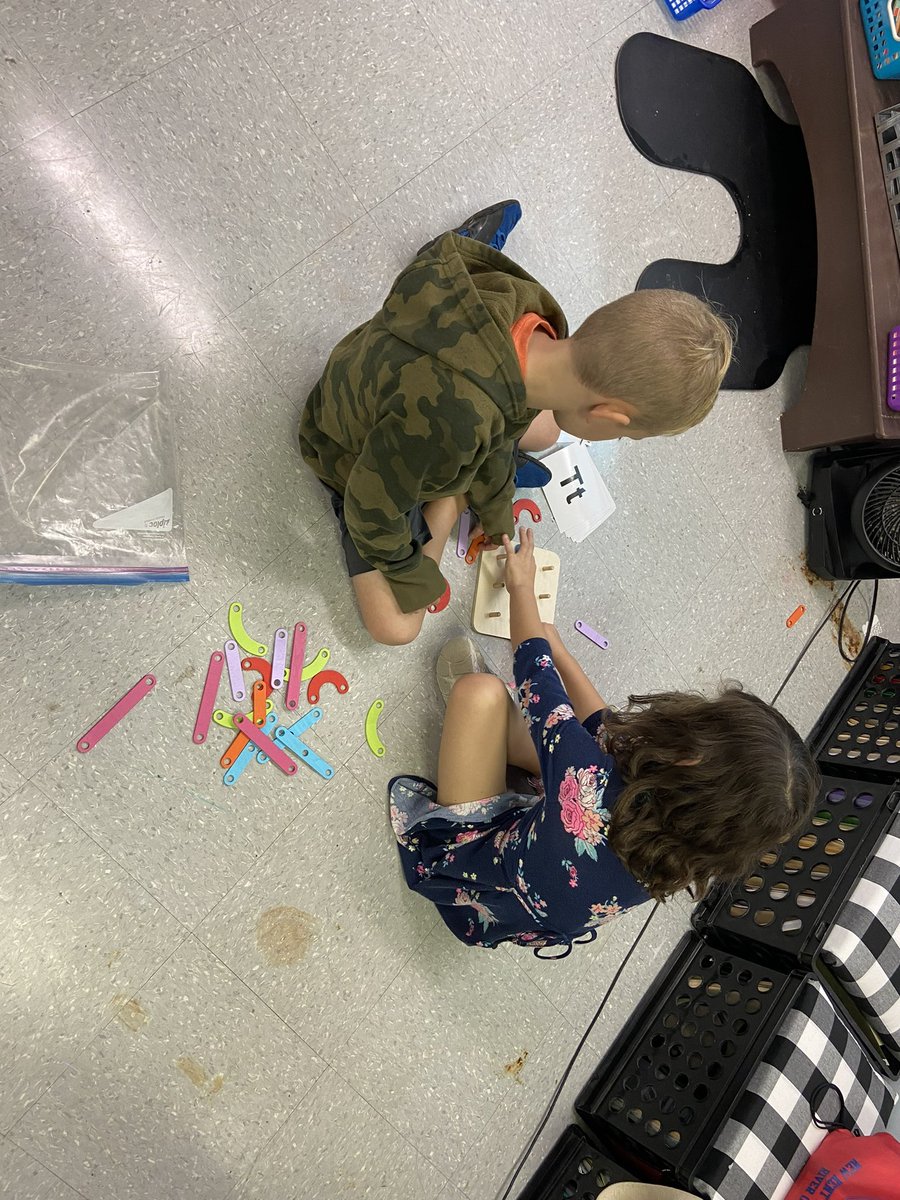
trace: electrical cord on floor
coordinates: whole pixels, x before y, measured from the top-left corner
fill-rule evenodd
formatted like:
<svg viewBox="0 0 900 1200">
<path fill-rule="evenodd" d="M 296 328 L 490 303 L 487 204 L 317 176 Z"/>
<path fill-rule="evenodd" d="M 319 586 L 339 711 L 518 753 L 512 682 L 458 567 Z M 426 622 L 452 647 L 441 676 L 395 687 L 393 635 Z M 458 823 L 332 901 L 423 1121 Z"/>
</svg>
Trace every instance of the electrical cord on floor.
<svg viewBox="0 0 900 1200">
<path fill-rule="evenodd" d="M 791 663 L 791 669 L 782 680 L 778 690 L 769 702 L 774 704 L 786 687 L 797 668 L 806 656 L 806 652 L 821 633 L 826 623 L 841 601 L 849 597 L 856 589 L 858 581 L 846 584 L 847 585 L 806 640 L 796 659 Z M 867 642 L 871 632 L 872 624 L 870 620 L 868 629 L 865 636 Z M 876 613 L 872 611 L 872 618 Z"/>
<path fill-rule="evenodd" d="M 653 906 L 647 918 L 614 975 L 593 1017 L 582 1036 L 565 1069 L 526 1148 L 520 1155 L 509 1176 L 502 1193 L 498 1193 L 497 1200 L 507 1200 L 514 1185 L 522 1169 L 533 1150 L 559 1098 L 577 1059 L 603 1010 L 621 975 L 638 946 L 660 905 L 658 900 Z"/>
</svg>

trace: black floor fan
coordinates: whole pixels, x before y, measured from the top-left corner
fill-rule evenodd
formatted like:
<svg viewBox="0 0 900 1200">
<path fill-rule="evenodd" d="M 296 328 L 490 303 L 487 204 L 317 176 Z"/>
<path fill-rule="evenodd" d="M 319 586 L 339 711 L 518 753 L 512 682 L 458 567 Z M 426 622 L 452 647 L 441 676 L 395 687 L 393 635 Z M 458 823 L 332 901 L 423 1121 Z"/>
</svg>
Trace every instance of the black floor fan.
<svg viewBox="0 0 900 1200">
<path fill-rule="evenodd" d="M 807 557 L 810 568 L 823 579 L 876 579 L 900 577 L 900 448 L 868 447 L 818 451 L 811 460 L 809 490 L 801 495 L 807 507 Z"/>
</svg>

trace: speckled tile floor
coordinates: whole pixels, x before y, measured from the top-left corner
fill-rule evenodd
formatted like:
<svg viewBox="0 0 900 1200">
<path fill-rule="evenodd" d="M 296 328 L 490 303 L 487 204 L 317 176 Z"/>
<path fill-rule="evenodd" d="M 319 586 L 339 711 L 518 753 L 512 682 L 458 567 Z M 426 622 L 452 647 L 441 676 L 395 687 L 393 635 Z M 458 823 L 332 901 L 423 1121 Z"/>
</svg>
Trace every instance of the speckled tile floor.
<svg viewBox="0 0 900 1200">
<path fill-rule="evenodd" d="M 726 259 L 737 242 L 737 216 L 720 186 L 653 168 L 630 147 L 616 117 L 612 71 L 617 48 L 630 33 L 652 29 L 748 60 L 747 28 L 772 0 L 736 0 L 678 27 L 655 0 L 370 0 L 151 0 L 138 4 L 0 1 L 0 355 L 153 368 L 164 362 L 175 402 L 192 582 L 161 591 L 0 590 L 0 670 L 13 716 L 0 740 L 0 1195 L 17 1200 L 301 1200 L 391 1196 L 391 1200 L 489 1200 L 521 1146 L 644 915 L 630 914 L 562 964 L 463 949 L 402 883 L 385 817 L 384 782 L 393 771 L 433 769 L 440 712 L 430 670 L 436 646 L 466 625 L 472 578 L 453 561 L 454 602 L 413 647 L 391 651 L 367 645 L 348 595 L 329 513 L 293 448 L 297 412 L 332 343 L 375 309 L 394 273 L 422 241 L 495 199 L 517 194 L 526 213 L 507 248 L 558 295 L 573 322 L 632 284 L 647 261 L 663 255 Z M 712 686 L 724 675 L 770 695 L 831 593 L 802 574 L 802 511 L 793 496 L 805 462 L 781 454 L 777 418 L 802 378 L 799 358 L 770 392 L 725 395 L 709 421 L 677 441 L 603 445 L 596 454 L 619 510 L 577 553 L 546 521 L 542 538 L 563 555 L 562 628 L 581 615 L 605 631 L 611 649 L 578 646 L 609 699 L 657 686 Z M 226 603 L 238 597 L 257 630 L 303 619 L 353 683 L 350 697 L 330 702 L 312 744 L 338 768 L 331 782 L 258 770 L 226 792 L 211 752 L 191 745 L 189 731 L 209 650 L 224 640 Z M 662 909 L 593 1036 L 541 1147 L 566 1123 L 566 1106 L 688 921 L 686 904 Z M 831 636 L 824 634 L 784 695 L 783 708 L 805 731 L 843 673 Z M 73 739 L 147 670 L 159 675 L 158 689 L 93 755 L 76 756 Z M 374 695 L 384 696 L 384 763 L 367 752 L 361 718 Z M 234 522 L 236 505 L 252 499 L 252 538 Z M 884 596 L 881 625 L 896 628 L 896 596 Z M 790 632 L 783 619 L 800 602 L 810 615 Z M 502 670 L 510 657 L 495 641 L 486 648 Z"/>
</svg>

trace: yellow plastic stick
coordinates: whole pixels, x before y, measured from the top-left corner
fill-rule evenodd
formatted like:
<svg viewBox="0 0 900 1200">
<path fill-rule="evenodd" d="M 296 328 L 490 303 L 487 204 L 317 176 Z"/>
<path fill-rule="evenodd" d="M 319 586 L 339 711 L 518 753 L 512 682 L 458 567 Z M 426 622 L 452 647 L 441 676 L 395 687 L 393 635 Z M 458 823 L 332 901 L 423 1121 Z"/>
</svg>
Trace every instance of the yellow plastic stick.
<svg viewBox="0 0 900 1200">
<path fill-rule="evenodd" d="M 383 757 L 385 753 L 385 747 L 377 734 L 377 723 L 384 706 L 383 700 L 377 698 L 369 708 L 365 720 L 365 731 L 367 744 L 371 752 L 378 757 Z"/>
<path fill-rule="evenodd" d="M 330 659 L 330 649 L 323 647 L 318 653 L 311 663 L 303 667 L 301 674 L 301 681 L 307 681 L 324 668 Z"/>
<path fill-rule="evenodd" d="M 267 653 L 268 647 L 264 644 L 257 642 L 248 635 L 243 625 L 243 608 L 241 603 L 235 601 L 229 605 L 229 614 L 228 619 L 229 629 L 232 637 L 239 647 L 247 654 L 263 656 Z"/>
</svg>

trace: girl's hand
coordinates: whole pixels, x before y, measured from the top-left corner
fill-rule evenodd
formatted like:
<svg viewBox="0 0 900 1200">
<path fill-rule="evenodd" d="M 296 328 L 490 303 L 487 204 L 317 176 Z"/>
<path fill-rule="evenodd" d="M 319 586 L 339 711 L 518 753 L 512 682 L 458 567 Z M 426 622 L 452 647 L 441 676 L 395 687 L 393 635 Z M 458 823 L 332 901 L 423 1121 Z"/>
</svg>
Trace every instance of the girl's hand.
<svg viewBox="0 0 900 1200">
<path fill-rule="evenodd" d="M 533 595 L 536 572 L 536 565 L 534 555 L 534 535 L 530 527 L 520 528 L 520 540 L 518 548 L 514 547 L 508 536 L 503 535 L 503 545 L 506 551 L 505 576 L 505 584 L 507 591 L 512 592 L 518 589 L 524 589 Z"/>
</svg>

